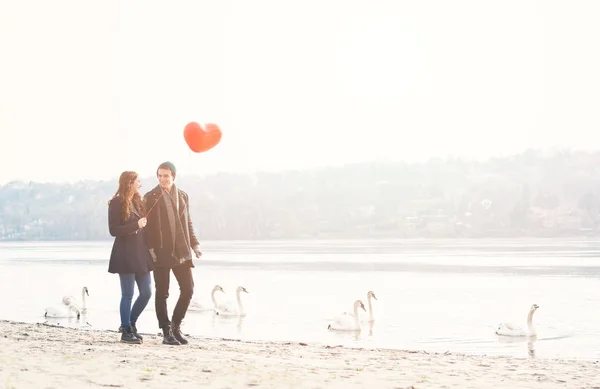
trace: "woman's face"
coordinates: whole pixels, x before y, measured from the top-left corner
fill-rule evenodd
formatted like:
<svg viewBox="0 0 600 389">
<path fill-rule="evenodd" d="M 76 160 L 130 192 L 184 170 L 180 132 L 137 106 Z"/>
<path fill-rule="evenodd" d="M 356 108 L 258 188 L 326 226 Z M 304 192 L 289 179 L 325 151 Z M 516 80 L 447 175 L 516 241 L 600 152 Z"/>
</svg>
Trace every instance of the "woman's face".
<svg viewBox="0 0 600 389">
<path fill-rule="evenodd" d="M 132 184 L 133 191 L 139 193 L 140 188 L 142 187 L 141 182 L 139 178 L 140 177 L 136 177 Z"/>
</svg>

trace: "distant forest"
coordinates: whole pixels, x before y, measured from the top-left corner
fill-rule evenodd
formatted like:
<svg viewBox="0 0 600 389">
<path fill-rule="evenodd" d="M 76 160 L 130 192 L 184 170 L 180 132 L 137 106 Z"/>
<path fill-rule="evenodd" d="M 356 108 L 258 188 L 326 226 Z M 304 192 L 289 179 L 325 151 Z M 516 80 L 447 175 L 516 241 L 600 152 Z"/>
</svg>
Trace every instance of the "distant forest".
<svg viewBox="0 0 600 389">
<path fill-rule="evenodd" d="M 600 153 L 566 151 L 549 154 L 529 150 L 517 155 L 480 162 L 465 161 L 460 159 L 433 159 L 425 163 L 365 163 L 308 170 L 271 173 L 239 174 L 221 173 L 204 177 L 178 177 L 176 183 L 190 195 L 190 208 L 196 232 L 201 240 L 325 238 L 388 238 L 565 237 L 596 235 L 600 220 Z M 10 182 L 0 187 L 0 240 L 99 240 L 112 239 L 108 233 L 107 204 L 117 187 L 116 179 L 111 181 L 82 181 L 75 183 Z M 156 186 L 156 177 L 144 177 L 142 192 Z"/>
</svg>

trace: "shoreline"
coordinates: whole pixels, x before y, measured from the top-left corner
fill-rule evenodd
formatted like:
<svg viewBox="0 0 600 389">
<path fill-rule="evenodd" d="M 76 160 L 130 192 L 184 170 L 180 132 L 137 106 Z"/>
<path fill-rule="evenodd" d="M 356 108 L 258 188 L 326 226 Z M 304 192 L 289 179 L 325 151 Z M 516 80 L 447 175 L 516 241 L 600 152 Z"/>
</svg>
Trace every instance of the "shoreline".
<svg viewBox="0 0 600 389">
<path fill-rule="evenodd" d="M 0 320 L 0 349 L 0 386 L 13 389 L 26 388 L 98 388 L 102 387 L 143 388 L 226 388 L 249 387 L 272 388 L 457 388 L 600 388 L 599 362 L 586 360 L 521 358 L 498 356 L 485 356 L 374 348 L 359 348 L 320 345 L 300 342 L 247 341 L 189 336 L 190 344 L 182 346 L 161 345 L 162 338 L 154 334 L 142 333 L 145 342 L 139 346 L 119 343 L 120 333 L 112 330 L 83 330 L 37 323 L 28 323 Z"/>
</svg>

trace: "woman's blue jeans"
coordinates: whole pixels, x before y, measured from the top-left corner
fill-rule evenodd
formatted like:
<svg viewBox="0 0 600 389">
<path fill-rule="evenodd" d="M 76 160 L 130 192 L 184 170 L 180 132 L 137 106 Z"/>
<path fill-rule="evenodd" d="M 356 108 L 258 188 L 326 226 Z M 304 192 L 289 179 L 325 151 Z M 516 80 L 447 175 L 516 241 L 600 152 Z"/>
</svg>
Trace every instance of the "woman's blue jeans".
<svg viewBox="0 0 600 389">
<path fill-rule="evenodd" d="M 122 298 L 121 296 L 120 307 L 121 327 L 126 328 L 135 324 L 137 320 L 147 305 L 152 295 L 151 286 L 151 275 L 149 271 L 145 273 L 133 273 L 119 274 L 120 279 Z M 134 292 L 134 287 L 137 282 L 139 294 L 132 308 L 132 303 Z"/>
</svg>

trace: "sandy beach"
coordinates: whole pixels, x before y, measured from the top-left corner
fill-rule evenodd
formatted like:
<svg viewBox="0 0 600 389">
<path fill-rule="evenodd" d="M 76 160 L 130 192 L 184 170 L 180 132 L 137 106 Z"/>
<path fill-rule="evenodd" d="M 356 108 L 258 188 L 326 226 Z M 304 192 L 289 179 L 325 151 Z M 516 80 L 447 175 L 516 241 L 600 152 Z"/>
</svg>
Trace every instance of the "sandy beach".
<svg viewBox="0 0 600 389">
<path fill-rule="evenodd" d="M 247 387 L 270 388 L 539 388 L 600 388 L 600 364 L 596 361 L 578 361 L 506 358 L 378 349 L 355 349 L 296 343 L 251 342 L 191 337 L 187 346 L 165 346 L 156 334 L 146 334 L 143 345 L 129 345 L 118 342 L 119 334 L 115 331 L 79 330 L 46 325 L 0 321 L 0 388 L 126 388 L 238 388 Z"/>
</svg>

